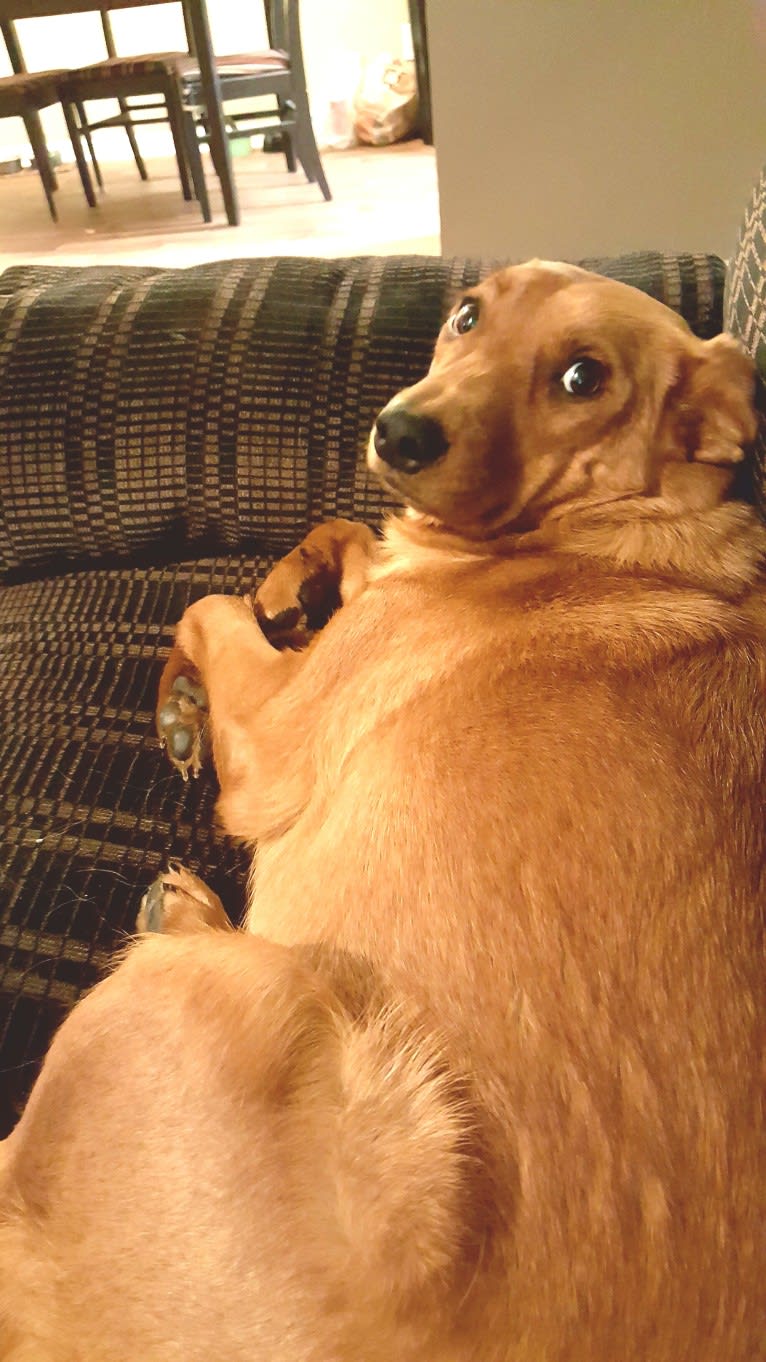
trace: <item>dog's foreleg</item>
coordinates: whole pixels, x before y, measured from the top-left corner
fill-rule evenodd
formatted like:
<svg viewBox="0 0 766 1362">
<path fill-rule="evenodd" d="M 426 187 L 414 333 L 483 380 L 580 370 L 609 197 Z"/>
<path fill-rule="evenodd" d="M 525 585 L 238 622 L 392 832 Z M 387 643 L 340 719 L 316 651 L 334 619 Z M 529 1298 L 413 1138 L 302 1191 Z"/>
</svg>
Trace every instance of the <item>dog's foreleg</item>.
<svg viewBox="0 0 766 1362">
<path fill-rule="evenodd" d="M 158 724 L 162 733 L 164 697 L 180 694 L 183 711 L 177 715 L 175 727 L 187 725 L 192 734 L 185 766 L 210 747 L 221 789 L 218 811 L 226 832 L 250 842 L 275 830 L 289 820 L 305 801 L 307 762 L 301 759 L 300 719 L 287 723 L 285 714 L 269 715 L 269 706 L 299 673 L 304 664 L 304 653 L 273 648 L 263 633 L 248 602 L 238 597 L 211 595 L 189 606 L 177 627 L 175 645 L 162 679 Z M 171 752 L 171 758 L 180 766 L 180 759 Z"/>
<path fill-rule="evenodd" d="M 297 652 L 305 648 L 337 609 L 357 598 L 366 586 L 371 565 L 377 555 L 379 541 L 367 525 L 341 519 L 320 524 L 291 552 L 278 561 L 251 598 L 210 598 L 240 608 L 240 621 L 255 619 L 271 650 Z M 201 675 L 196 636 L 185 626 L 180 626 L 160 680 L 156 716 L 157 731 L 171 761 L 186 780 L 190 774 L 197 776 L 211 749 L 210 693 Z M 249 657 L 260 665 L 266 655 L 256 638 L 252 638 L 237 666 L 249 696 L 255 684 L 241 664 Z M 221 622 L 226 618 L 222 604 L 214 608 Z M 273 681 L 278 689 L 280 682 L 274 672 Z"/>
</svg>

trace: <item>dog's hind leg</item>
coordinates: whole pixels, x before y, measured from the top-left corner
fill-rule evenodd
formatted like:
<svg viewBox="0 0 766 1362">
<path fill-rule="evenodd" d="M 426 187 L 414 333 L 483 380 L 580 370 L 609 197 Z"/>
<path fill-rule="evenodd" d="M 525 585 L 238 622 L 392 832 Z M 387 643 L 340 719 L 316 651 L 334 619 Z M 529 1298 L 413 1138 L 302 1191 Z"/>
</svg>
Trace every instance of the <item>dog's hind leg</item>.
<svg viewBox="0 0 766 1362">
<path fill-rule="evenodd" d="M 0 1310 L 13 1360 L 112 1362 L 113 1358 L 194 1362 L 306 1362 L 319 1358 L 342 1362 L 408 1362 L 457 1356 L 447 1342 L 473 1266 L 466 1231 L 474 1200 L 469 1114 L 439 1046 L 418 1023 L 408 1024 L 399 1007 L 354 1019 L 326 975 L 307 965 L 300 953 L 242 933 L 148 937 L 75 1008 L 57 1035 L 21 1122 L 0 1153 Z"/>
</svg>

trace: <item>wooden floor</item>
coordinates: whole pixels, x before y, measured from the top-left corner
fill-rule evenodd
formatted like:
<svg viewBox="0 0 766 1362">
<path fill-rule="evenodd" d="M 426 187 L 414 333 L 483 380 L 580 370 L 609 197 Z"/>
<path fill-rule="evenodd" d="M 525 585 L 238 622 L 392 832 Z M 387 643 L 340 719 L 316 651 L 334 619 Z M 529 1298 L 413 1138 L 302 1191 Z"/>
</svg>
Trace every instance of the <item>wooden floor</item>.
<svg viewBox="0 0 766 1362">
<path fill-rule="evenodd" d="M 227 226 L 215 177 L 208 168 L 214 222 L 205 226 L 196 203 L 184 203 L 173 159 L 149 161 L 149 182 L 141 183 L 132 161 L 102 167 L 106 187 L 95 210 L 87 208 L 75 168 L 66 166 L 59 173 L 58 224 L 51 222 L 37 174 L 31 170 L 0 178 L 0 270 L 13 264 L 38 262 L 72 264 L 115 262 L 182 266 L 221 258 L 281 254 L 336 256 L 352 254 L 440 253 L 437 181 L 434 150 L 415 140 L 385 148 L 359 148 L 322 154 L 334 199 L 326 204 L 316 186 L 307 183 L 301 171 L 288 175 L 282 156 L 256 151 L 234 162 L 243 220 L 237 229 Z"/>
</svg>

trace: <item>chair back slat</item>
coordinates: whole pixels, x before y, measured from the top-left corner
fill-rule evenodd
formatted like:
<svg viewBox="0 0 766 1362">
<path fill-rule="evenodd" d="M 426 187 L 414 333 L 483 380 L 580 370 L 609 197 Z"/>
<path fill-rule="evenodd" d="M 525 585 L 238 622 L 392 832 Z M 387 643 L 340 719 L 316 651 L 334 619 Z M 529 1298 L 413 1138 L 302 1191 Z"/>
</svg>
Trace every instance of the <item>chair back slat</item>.
<svg viewBox="0 0 766 1362">
<path fill-rule="evenodd" d="M 117 55 L 110 15 L 108 10 L 101 10 L 100 15 L 103 33 L 108 57 L 114 59 Z"/>
<path fill-rule="evenodd" d="M 196 58 L 197 54 L 194 39 L 193 27 L 188 10 L 187 0 L 181 0 L 182 14 L 188 53 Z"/>
<path fill-rule="evenodd" d="M 286 49 L 290 55 L 291 66 L 296 78 L 301 85 L 305 85 L 306 81 L 303 59 L 300 20 L 300 0 L 278 0 L 282 7 L 286 30 Z"/>
<path fill-rule="evenodd" d="M 288 40 L 284 0 L 263 0 L 269 46 L 274 49 L 288 50 Z"/>
<path fill-rule="evenodd" d="M 263 0 L 269 45 L 273 49 L 289 52 L 293 68 L 297 67 L 303 80 L 303 67 L 300 22 L 300 0 Z"/>
<path fill-rule="evenodd" d="M 1 17 L 0 22 L 0 27 L 14 74 L 25 74 L 27 70 L 26 65 L 14 22 L 9 18 Z"/>
</svg>

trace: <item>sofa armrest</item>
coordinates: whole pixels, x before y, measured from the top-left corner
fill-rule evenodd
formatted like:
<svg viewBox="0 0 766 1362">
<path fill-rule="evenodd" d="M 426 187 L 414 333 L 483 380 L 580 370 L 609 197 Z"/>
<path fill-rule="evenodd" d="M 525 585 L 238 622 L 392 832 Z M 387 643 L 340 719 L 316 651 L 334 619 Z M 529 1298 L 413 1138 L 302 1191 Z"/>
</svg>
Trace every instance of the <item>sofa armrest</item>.
<svg viewBox="0 0 766 1362">
<path fill-rule="evenodd" d="M 756 385 L 755 398 L 759 424 L 751 463 L 753 496 L 762 514 L 766 514 L 766 167 L 753 192 L 728 271 L 724 308 L 724 324 L 726 329 L 739 339 L 754 361 L 756 368 Z"/>
</svg>

